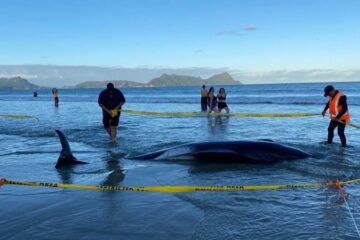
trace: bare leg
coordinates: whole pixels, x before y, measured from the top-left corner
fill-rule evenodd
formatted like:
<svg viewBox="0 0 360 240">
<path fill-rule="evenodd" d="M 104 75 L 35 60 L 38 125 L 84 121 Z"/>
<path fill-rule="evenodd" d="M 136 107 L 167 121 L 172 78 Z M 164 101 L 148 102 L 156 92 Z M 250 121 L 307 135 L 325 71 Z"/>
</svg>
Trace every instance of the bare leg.
<svg viewBox="0 0 360 240">
<path fill-rule="evenodd" d="M 114 142 L 116 141 L 117 131 L 117 127 L 111 127 L 110 130 L 111 128 L 111 132 L 110 137 L 111 135 L 111 141 Z"/>
<path fill-rule="evenodd" d="M 110 127 L 108 128 L 106 128 L 106 130 L 110 137 L 111 137 L 111 131 Z"/>
<path fill-rule="evenodd" d="M 109 126 L 110 127 L 106 128 L 106 130 L 110 137 L 112 136 L 111 133 L 111 127 L 112 129 L 111 124 L 111 120 L 109 120 Z"/>
</svg>

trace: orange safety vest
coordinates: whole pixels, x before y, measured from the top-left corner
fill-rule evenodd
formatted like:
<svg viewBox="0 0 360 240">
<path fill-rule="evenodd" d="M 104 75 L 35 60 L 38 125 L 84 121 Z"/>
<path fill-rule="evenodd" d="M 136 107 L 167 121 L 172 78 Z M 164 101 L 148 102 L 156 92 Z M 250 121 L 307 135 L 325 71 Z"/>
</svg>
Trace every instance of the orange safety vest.
<svg viewBox="0 0 360 240">
<path fill-rule="evenodd" d="M 343 92 L 339 91 L 338 92 L 333 98 L 329 96 L 329 107 L 330 117 L 331 119 L 335 119 L 339 112 L 340 113 L 342 111 L 342 107 L 343 106 L 339 105 L 339 101 L 340 97 L 345 96 Z M 346 111 L 340 118 L 339 120 L 342 120 L 347 122 L 350 120 L 350 116 L 349 111 Z"/>
</svg>

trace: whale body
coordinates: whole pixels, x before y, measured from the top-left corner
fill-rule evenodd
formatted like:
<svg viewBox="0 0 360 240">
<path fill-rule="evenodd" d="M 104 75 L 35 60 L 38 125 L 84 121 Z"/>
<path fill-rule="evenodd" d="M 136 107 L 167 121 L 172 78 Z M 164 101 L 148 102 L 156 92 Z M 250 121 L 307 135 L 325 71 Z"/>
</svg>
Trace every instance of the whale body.
<svg viewBox="0 0 360 240">
<path fill-rule="evenodd" d="M 55 130 L 59 137 L 59 138 L 62 148 L 61 152 L 56 165 L 54 166 L 57 168 L 61 168 L 61 167 L 73 165 L 78 164 L 87 164 L 87 162 L 80 161 L 75 158 L 72 153 L 70 146 L 66 137 L 60 130 Z"/>
<path fill-rule="evenodd" d="M 293 160 L 306 158 L 312 156 L 312 155 L 296 148 L 277 143 L 267 140 L 260 140 L 258 141 L 235 141 L 213 142 L 204 142 L 185 144 L 166 149 L 151 153 L 128 158 L 128 159 L 141 160 L 194 160 L 201 161 L 224 162 L 255 163 L 270 163 L 287 160 Z"/>
</svg>

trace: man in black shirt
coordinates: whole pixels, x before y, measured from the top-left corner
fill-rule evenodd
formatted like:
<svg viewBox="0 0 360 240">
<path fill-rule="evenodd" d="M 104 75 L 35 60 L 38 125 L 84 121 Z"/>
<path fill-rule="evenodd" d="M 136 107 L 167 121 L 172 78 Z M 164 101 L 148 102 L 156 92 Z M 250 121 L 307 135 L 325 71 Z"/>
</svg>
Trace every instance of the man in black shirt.
<svg viewBox="0 0 360 240">
<path fill-rule="evenodd" d="M 111 138 L 111 141 L 114 142 L 116 141 L 117 129 L 121 112 L 116 110 L 122 109 L 121 108 L 125 102 L 125 98 L 123 94 L 120 90 L 116 89 L 112 83 L 108 83 L 107 85 L 107 89 L 103 90 L 99 95 L 98 101 L 99 105 L 102 109 L 103 115 L 103 123 L 104 127 L 107 131 Z"/>
<path fill-rule="evenodd" d="M 349 123 L 350 119 L 350 115 L 348 110 L 347 101 L 346 97 L 344 93 L 340 91 L 335 89 L 332 85 L 327 85 L 324 90 L 324 97 L 329 96 L 329 100 L 324 109 L 322 113 L 324 117 L 326 112 L 329 108 L 330 117 L 331 121 L 328 127 L 328 143 L 332 143 L 334 135 L 334 129 L 338 126 L 338 134 L 340 138 L 343 147 L 346 147 L 346 138 L 344 133 L 345 129 L 346 123 Z"/>
</svg>

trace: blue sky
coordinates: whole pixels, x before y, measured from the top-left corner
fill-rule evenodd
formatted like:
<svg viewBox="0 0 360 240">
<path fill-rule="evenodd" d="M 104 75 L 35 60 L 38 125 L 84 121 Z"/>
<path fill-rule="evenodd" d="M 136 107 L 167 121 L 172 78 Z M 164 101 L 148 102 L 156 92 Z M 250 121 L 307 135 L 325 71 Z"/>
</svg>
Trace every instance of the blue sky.
<svg viewBox="0 0 360 240">
<path fill-rule="evenodd" d="M 57 1 L 45 0 L 0 0 L 0 65 L 22 65 L 30 64 L 61 65 L 112 66 L 130 68 L 227 68 L 241 72 L 293 71 L 315 69 L 323 69 L 341 71 L 359 69 L 360 55 L 360 0 L 247 0 L 129 0 L 61 0 Z"/>
</svg>

